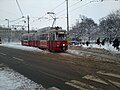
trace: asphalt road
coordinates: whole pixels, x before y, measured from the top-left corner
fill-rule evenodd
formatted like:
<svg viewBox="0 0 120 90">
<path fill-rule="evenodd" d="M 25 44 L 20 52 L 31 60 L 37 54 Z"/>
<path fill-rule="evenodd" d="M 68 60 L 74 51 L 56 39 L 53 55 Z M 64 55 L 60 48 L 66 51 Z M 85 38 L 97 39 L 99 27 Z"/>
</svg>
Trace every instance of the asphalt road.
<svg viewBox="0 0 120 90">
<path fill-rule="evenodd" d="M 51 90 L 86 90 L 84 89 L 93 90 L 119 90 L 119 83 L 114 85 L 113 83 L 103 78 L 102 79 L 102 80 L 97 79 L 91 75 L 89 74 L 93 73 L 98 74 L 101 74 L 97 76 L 104 75 L 105 78 L 105 74 L 99 71 L 100 69 L 97 70 L 100 72 L 97 72 L 96 68 L 91 68 L 89 72 L 89 68 L 85 66 L 87 65 L 76 66 L 76 64 L 72 63 L 65 63 L 68 62 L 72 62 L 70 61 L 75 59 L 77 58 L 67 57 L 58 54 L 52 53 L 45 53 L 47 54 L 35 52 L 31 52 L 20 50 L 4 47 L 0 46 L 0 63 L 3 63 L 14 70 L 27 77 L 35 82 L 39 84 L 42 84 L 44 88 Z M 118 74 L 118 77 L 114 77 L 112 78 L 116 78 L 120 79 Z M 89 79 L 90 77 L 94 78 L 94 80 Z M 54 88 L 58 88 L 59 89 L 54 89 Z M 82 69 L 79 69 L 80 67 Z M 78 57 L 77 59 L 79 59 Z M 77 68 L 78 66 L 79 68 Z M 113 76 L 115 76 L 114 74 Z M 103 80 L 105 81 L 102 81 Z"/>
</svg>

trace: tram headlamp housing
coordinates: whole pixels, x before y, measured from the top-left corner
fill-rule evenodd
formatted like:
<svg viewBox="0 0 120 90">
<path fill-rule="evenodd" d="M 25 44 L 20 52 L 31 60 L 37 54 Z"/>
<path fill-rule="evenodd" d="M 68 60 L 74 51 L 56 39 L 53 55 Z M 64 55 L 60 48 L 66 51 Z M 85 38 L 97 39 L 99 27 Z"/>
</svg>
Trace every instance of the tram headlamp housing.
<svg viewBox="0 0 120 90">
<path fill-rule="evenodd" d="M 62 45 L 65 46 L 65 44 Z"/>
<path fill-rule="evenodd" d="M 59 47 L 59 45 L 56 46 Z"/>
</svg>

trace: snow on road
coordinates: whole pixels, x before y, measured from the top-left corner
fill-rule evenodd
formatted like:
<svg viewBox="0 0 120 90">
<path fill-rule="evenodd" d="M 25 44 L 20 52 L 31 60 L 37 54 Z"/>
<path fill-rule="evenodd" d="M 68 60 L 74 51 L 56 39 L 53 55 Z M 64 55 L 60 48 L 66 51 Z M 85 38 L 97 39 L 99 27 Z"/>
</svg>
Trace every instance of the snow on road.
<svg viewBox="0 0 120 90">
<path fill-rule="evenodd" d="M 21 43 L 17 42 L 19 43 L 6 43 L 0 44 L 0 46 L 8 47 L 18 49 L 29 51 L 37 52 L 50 53 L 48 51 L 42 50 L 38 48 L 34 47 L 22 46 Z M 111 44 L 107 44 L 107 42 L 104 46 L 95 44 L 89 44 L 89 46 L 86 46 L 86 43 L 84 46 L 83 44 L 82 47 L 87 48 L 95 48 L 104 49 L 109 51 L 113 53 L 117 53 L 120 54 L 120 50 L 119 51 L 114 48 Z M 77 50 L 73 50 L 73 54 L 79 54 L 79 51 Z M 70 50 L 69 48 L 70 54 L 72 52 L 71 48 Z M 77 45 L 80 46 L 81 46 L 81 45 Z M 120 46 L 118 47 L 120 48 Z"/>
<path fill-rule="evenodd" d="M 7 67 L 2 64 L 0 64 L 0 90 L 46 90 L 41 86 L 43 85 L 38 85 L 38 84 L 32 81 L 26 77 L 25 77 L 22 75 L 18 73 Z"/>
<path fill-rule="evenodd" d="M 46 90 L 41 86 L 43 85 L 38 85 L 38 84 L 32 81 L 26 77 L 25 77 L 17 72 L 16 72 L 11 69 L 7 67 L 1 67 L 1 65 L 3 66 L 5 65 L 0 64 L 0 90 Z M 19 49 L 28 51 L 39 52 L 48 53 L 45 51 L 41 50 L 37 48 L 31 47 L 21 46 L 20 43 L 3 43 L 5 44 L 0 44 L 0 46 L 2 46 L 12 48 Z"/>
<path fill-rule="evenodd" d="M 1 68 L 1 65 L 0 67 L 0 90 L 46 90 L 40 85 L 39 85 L 36 83 L 27 78 L 22 75 L 20 75 L 20 74 L 16 72 L 11 69 L 10 69 L 7 67 Z M 48 53 L 50 52 L 46 51 L 33 47 L 22 46 L 20 43 L 2 43 L 4 44 L 0 44 L 0 46 L 2 46 L 12 48 L 19 49 L 27 51 L 40 52 L 44 53 Z M 92 45 L 86 46 L 87 45 L 82 45 L 82 47 L 87 48 L 96 48 L 105 49 L 109 51 L 115 53 L 119 53 L 120 55 L 120 51 L 118 51 L 111 45 L 106 44 L 105 46 L 101 46 L 93 44 Z M 78 55 L 82 55 L 84 54 L 80 52 L 82 51 L 77 50 L 73 50 L 69 49 L 68 51 L 67 49 L 67 52 Z"/>
<path fill-rule="evenodd" d="M 23 46 L 22 47 L 21 43 L 17 42 L 19 43 L 6 43 L 0 44 L 0 46 L 2 46 L 12 48 L 19 49 L 27 51 L 39 52 L 48 53 L 50 52 L 45 51 L 35 47 Z"/>
</svg>

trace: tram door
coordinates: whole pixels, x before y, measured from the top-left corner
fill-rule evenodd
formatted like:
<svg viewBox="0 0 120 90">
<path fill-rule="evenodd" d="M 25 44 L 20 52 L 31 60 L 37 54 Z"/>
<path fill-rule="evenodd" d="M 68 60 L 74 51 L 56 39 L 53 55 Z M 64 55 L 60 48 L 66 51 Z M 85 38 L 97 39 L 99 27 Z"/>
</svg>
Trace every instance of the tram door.
<svg viewBox="0 0 120 90">
<path fill-rule="evenodd" d="M 55 47 L 55 33 L 50 33 L 49 44 L 49 49 L 50 51 L 54 51 Z"/>
</svg>

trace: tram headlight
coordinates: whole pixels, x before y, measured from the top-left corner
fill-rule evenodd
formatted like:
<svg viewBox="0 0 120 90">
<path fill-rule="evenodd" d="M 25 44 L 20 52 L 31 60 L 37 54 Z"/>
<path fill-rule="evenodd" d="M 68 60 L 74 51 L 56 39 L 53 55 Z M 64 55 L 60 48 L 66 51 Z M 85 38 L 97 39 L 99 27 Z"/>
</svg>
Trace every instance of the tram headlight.
<svg viewBox="0 0 120 90">
<path fill-rule="evenodd" d="M 59 47 L 59 45 L 56 46 Z"/>
<path fill-rule="evenodd" d="M 62 45 L 65 46 L 65 44 Z"/>
</svg>

